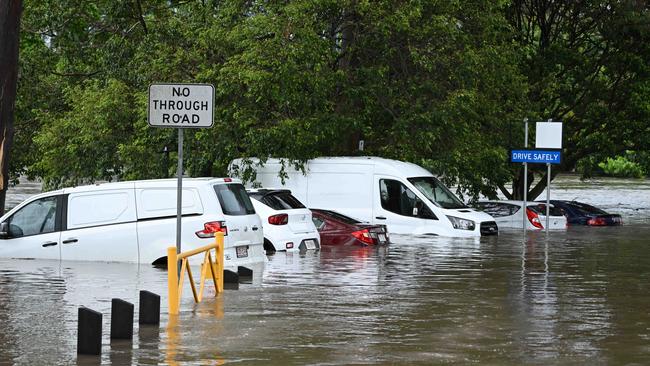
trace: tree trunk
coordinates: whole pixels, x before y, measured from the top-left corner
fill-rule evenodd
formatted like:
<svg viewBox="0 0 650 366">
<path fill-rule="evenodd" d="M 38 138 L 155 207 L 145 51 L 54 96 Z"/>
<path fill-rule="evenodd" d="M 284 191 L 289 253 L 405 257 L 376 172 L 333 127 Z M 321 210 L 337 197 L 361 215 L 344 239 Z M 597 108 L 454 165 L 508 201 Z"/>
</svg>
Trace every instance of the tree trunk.
<svg viewBox="0 0 650 366">
<path fill-rule="evenodd" d="M 14 111 L 16 95 L 18 67 L 19 39 L 20 18 L 22 10 L 22 0 L 0 0 L 0 212 L 4 213 L 6 195 L 9 181 L 9 169 L 10 153 L 13 141 L 14 125 Z"/>
</svg>

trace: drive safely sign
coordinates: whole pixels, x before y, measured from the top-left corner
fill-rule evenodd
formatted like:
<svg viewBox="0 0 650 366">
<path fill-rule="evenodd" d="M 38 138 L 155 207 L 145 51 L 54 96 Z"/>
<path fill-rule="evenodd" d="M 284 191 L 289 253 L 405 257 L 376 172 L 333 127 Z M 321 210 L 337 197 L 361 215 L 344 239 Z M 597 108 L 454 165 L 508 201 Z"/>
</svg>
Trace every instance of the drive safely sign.
<svg viewBox="0 0 650 366">
<path fill-rule="evenodd" d="M 541 163 L 546 164 L 561 164 L 561 151 L 545 150 L 512 150 L 511 155 L 511 162 Z"/>
<path fill-rule="evenodd" d="M 159 127 L 186 128 L 208 128 L 213 126 L 213 113 L 214 89 L 213 85 L 207 84 L 150 84 L 149 89 L 148 122 L 150 126 Z"/>
</svg>

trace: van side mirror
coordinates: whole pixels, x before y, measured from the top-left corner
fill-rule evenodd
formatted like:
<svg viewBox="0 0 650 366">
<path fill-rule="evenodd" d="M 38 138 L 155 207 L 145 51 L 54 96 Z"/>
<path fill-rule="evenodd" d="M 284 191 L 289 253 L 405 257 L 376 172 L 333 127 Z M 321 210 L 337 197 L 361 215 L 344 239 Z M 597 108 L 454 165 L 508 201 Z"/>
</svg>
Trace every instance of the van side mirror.
<svg viewBox="0 0 650 366">
<path fill-rule="evenodd" d="M 9 223 L 5 222 L 1 222 L 3 223 L 0 223 L 0 239 L 5 239 L 9 238 Z"/>
<path fill-rule="evenodd" d="M 423 219 L 438 220 L 438 219 L 428 206 L 421 204 L 418 213 L 417 217 Z"/>
<path fill-rule="evenodd" d="M 421 200 L 417 199 L 415 202 L 415 204 L 412 211 L 412 216 L 417 217 L 418 217 L 418 215 L 422 210 L 424 206 L 424 204 Z"/>
</svg>

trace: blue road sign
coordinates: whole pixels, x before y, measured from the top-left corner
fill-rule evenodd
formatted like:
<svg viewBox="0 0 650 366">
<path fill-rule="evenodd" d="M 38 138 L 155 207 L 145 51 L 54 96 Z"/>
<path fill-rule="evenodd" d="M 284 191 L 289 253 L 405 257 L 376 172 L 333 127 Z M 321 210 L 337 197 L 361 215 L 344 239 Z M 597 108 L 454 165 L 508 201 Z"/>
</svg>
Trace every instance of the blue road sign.
<svg viewBox="0 0 650 366">
<path fill-rule="evenodd" d="M 511 155 L 511 162 L 541 163 L 560 164 L 561 160 L 561 151 L 545 150 L 512 150 Z"/>
</svg>

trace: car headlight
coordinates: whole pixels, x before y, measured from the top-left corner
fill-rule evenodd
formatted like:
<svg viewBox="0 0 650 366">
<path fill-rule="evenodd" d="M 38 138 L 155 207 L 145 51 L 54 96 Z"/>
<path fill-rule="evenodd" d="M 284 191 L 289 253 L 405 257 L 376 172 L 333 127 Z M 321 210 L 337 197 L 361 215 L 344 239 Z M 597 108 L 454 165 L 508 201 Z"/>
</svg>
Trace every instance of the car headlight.
<svg viewBox="0 0 650 366">
<path fill-rule="evenodd" d="M 473 231 L 475 228 L 475 222 L 471 220 L 464 219 L 452 216 L 447 216 L 447 217 L 450 221 L 455 229 L 468 230 Z"/>
</svg>

